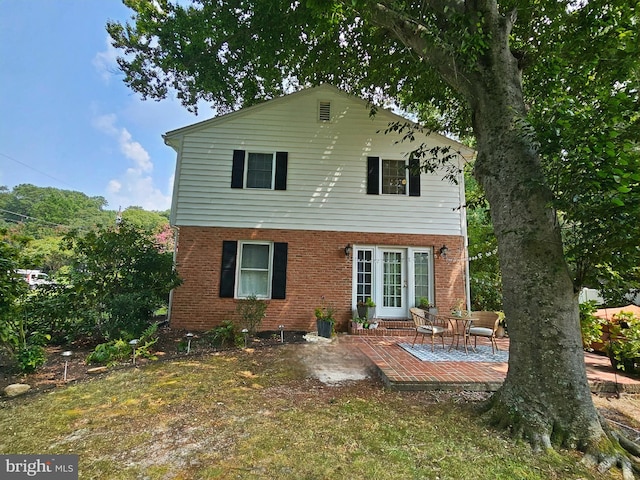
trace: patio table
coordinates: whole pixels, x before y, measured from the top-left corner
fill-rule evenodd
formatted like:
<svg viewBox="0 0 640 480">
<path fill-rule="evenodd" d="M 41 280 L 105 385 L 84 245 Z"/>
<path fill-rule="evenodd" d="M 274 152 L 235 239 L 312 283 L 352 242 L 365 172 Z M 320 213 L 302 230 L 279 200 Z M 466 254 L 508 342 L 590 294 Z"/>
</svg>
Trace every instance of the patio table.
<svg viewBox="0 0 640 480">
<path fill-rule="evenodd" d="M 454 348 L 454 343 L 457 350 L 459 347 L 460 339 L 462 336 L 465 353 L 468 354 L 468 349 L 467 347 L 469 339 L 468 332 L 473 321 L 478 319 L 471 316 L 463 316 L 447 315 L 446 317 L 452 327 L 453 337 L 451 344 L 448 351 Z"/>
</svg>

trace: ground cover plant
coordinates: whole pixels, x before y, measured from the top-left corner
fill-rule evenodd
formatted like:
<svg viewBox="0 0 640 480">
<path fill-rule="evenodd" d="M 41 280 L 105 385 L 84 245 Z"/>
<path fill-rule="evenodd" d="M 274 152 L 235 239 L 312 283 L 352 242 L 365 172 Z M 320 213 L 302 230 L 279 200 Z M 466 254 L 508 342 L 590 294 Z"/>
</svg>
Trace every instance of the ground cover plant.
<svg viewBox="0 0 640 480">
<path fill-rule="evenodd" d="M 461 479 L 572 479 L 619 478 L 620 471 L 601 475 L 579 463 L 579 455 L 561 450 L 536 456 L 528 444 L 516 442 L 490 428 L 476 415 L 474 396 L 423 392 L 403 393 L 387 391 L 373 379 L 329 387 L 308 376 L 298 357 L 302 345 L 224 351 L 149 363 L 143 367 L 118 370 L 98 379 L 0 403 L 0 453 L 77 453 L 80 459 L 80 478 L 130 479 L 135 478 L 226 479 L 230 478 L 327 479 L 389 479 L 418 478 Z"/>
</svg>

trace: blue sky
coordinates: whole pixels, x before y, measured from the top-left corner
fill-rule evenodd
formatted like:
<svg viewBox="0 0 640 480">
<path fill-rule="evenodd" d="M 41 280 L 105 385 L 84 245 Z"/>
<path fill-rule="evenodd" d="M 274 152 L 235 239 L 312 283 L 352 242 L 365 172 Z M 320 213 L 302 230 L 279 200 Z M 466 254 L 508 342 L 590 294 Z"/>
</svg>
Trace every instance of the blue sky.
<svg viewBox="0 0 640 480">
<path fill-rule="evenodd" d="M 161 135 L 166 132 L 213 116 L 213 111 L 201 107 L 199 117 L 192 115 L 173 98 L 158 102 L 151 100 L 143 101 L 125 85 L 115 63 L 116 51 L 110 46 L 105 26 L 108 20 L 126 21 L 132 14 L 119 0 L 0 0 L 0 185 L 11 188 L 22 183 L 80 191 L 90 196 L 104 196 L 112 210 L 134 205 L 150 210 L 169 209 L 176 156 L 174 151 L 163 143 Z"/>
</svg>

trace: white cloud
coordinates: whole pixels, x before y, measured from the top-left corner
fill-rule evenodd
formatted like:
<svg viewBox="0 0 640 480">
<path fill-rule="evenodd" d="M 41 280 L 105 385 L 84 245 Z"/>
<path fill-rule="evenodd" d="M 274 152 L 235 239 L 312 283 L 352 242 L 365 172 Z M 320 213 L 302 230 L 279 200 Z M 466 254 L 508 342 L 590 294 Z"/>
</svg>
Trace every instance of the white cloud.
<svg viewBox="0 0 640 480">
<path fill-rule="evenodd" d="M 140 143 L 134 140 L 130 132 L 125 128 L 117 127 L 117 116 L 113 114 L 99 115 L 93 119 L 93 125 L 98 130 L 113 138 L 117 145 L 121 154 L 133 164 L 125 172 L 110 180 L 107 184 L 106 189 L 108 203 L 113 207 L 139 206 L 147 210 L 165 210 L 170 208 L 171 198 L 171 189 L 168 190 L 169 194 L 164 193 L 154 186 L 154 181 L 152 176 L 153 166 L 150 155 Z"/>
<path fill-rule="evenodd" d="M 120 192 L 122 188 L 122 183 L 117 180 L 113 179 L 108 182 L 107 187 L 107 192 L 111 193 L 112 194 L 116 194 Z"/>
<path fill-rule="evenodd" d="M 149 155 L 140 143 L 132 140 L 132 135 L 124 128 L 120 131 L 119 140 L 120 151 L 128 158 L 134 161 L 136 165 L 141 172 L 150 172 L 154 169 Z"/>
<path fill-rule="evenodd" d="M 109 36 L 108 34 L 105 41 L 106 45 L 106 51 L 98 52 L 93 58 L 92 63 L 94 67 L 106 84 L 109 84 L 111 78 L 117 74 L 118 70 L 117 58 L 119 54 L 118 50 L 113 47 Z"/>
</svg>

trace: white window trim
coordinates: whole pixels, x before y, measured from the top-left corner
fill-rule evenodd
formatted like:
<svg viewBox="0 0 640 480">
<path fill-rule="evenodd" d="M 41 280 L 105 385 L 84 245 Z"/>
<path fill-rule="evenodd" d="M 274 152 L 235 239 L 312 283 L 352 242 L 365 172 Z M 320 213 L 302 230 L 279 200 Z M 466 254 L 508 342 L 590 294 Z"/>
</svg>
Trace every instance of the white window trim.
<svg viewBox="0 0 640 480">
<path fill-rule="evenodd" d="M 276 152 L 260 151 L 245 151 L 244 169 L 243 188 L 246 189 L 258 191 L 263 190 L 275 190 L 276 163 Z M 249 154 L 272 155 L 271 182 L 270 188 L 265 188 L 249 187 L 247 183 L 248 182 L 249 168 Z"/>
<path fill-rule="evenodd" d="M 408 161 L 406 160 L 379 157 L 379 189 L 380 195 L 399 196 L 397 197 L 405 196 L 409 196 L 409 176 Z M 404 162 L 405 168 L 405 190 L 404 194 L 390 193 L 383 193 L 383 175 L 384 177 L 383 168 L 383 161 L 391 161 Z"/>
<path fill-rule="evenodd" d="M 269 247 L 269 252 L 267 282 L 267 296 L 260 295 L 256 295 L 256 298 L 261 299 L 271 299 L 272 291 L 273 259 L 274 251 L 273 242 L 263 241 L 238 241 L 238 250 L 236 262 L 236 273 L 234 297 L 238 299 L 243 299 L 248 298 L 249 295 L 240 295 L 242 264 L 242 254 L 244 245 L 265 245 Z"/>
<path fill-rule="evenodd" d="M 379 303 L 381 295 L 381 286 L 378 281 L 379 273 L 381 266 L 381 250 L 397 249 L 406 251 L 406 257 L 405 262 L 406 270 L 407 292 L 406 299 L 407 317 L 409 314 L 409 308 L 415 305 L 417 299 L 415 297 L 415 272 L 414 253 L 429 253 L 429 271 L 428 273 L 430 281 L 429 290 L 429 301 L 433 303 L 435 299 L 435 285 L 434 254 L 433 247 L 418 247 L 379 245 L 354 245 L 352 252 L 353 258 L 357 260 L 357 252 L 364 250 L 372 251 L 373 270 L 372 271 L 372 291 L 374 294 L 374 301 Z M 352 264 L 352 307 L 355 311 L 357 303 L 357 263 L 355 260 Z"/>
</svg>

